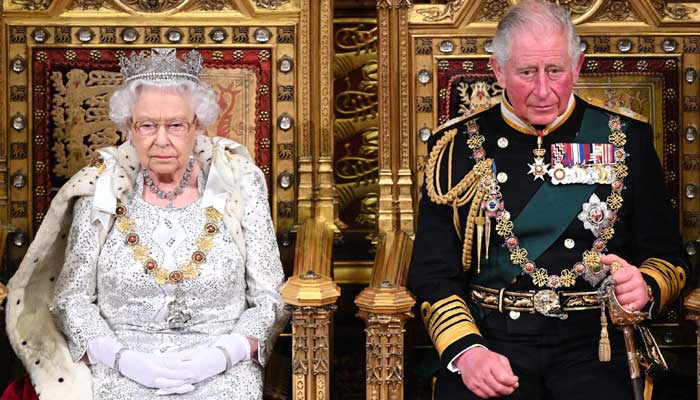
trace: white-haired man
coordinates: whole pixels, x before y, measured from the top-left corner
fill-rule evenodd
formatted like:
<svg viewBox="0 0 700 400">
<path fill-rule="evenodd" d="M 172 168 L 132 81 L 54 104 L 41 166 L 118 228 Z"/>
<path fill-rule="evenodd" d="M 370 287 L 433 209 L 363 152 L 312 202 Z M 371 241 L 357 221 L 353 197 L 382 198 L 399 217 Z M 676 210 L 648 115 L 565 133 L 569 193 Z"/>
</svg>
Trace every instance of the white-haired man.
<svg viewBox="0 0 700 400">
<path fill-rule="evenodd" d="M 568 11 L 549 2 L 529 0 L 512 7 L 500 22 L 494 40 L 493 72 L 504 90 L 501 104 L 475 115 L 456 119 L 437 129 L 429 144 L 429 154 L 409 283 L 419 302 L 424 322 L 442 361 L 435 388 L 435 399 L 460 399 L 504 397 L 520 399 L 632 399 L 632 392 L 622 338 L 617 329 L 608 329 L 595 291 L 607 276 L 612 276 L 618 300 L 629 310 L 645 310 L 654 315 L 676 297 L 685 283 L 686 266 L 675 221 L 664 191 L 663 173 L 653 146 L 651 125 L 588 103 L 572 94 L 584 59 Z"/>
</svg>

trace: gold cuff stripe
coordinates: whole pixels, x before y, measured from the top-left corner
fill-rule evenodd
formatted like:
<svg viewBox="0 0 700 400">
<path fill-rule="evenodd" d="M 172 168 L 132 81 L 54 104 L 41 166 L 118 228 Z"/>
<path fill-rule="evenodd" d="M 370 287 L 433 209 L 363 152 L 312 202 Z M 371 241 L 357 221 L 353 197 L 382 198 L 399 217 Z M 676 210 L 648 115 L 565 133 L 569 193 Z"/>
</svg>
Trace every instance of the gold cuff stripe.
<svg viewBox="0 0 700 400">
<path fill-rule="evenodd" d="M 474 322 L 470 314 L 466 311 L 462 309 L 455 309 L 442 317 L 434 324 L 430 325 L 429 332 L 431 336 L 440 336 L 435 334 L 437 332 L 441 330 L 441 326 L 443 328 L 453 322 L 457 318 L 465 318 L 470 322 Z"/>
<path fill-rule="evenodd" d="M 644 274 L 649 276 L 655 280 L 660 289 L 659 306 L 661 310 L 678 296 L 685 284 L 686 278 L 685 271 L 680 267 L 674 265 L 664 260 L 656 258 L 651 258 L 644 261 L 640 267 L 640 271 Z"/>
<path fill-rule="evenodd" d="M 460 306 L 456 306 L 446 310 L 442 310 L 439 312 L 433 312 L 432 316 L 428 322 L 428 326 L 430 331 L 434 330 L 434 326 L 435 327 L 443 323 L 443 321 L 447 319 L 456 314 L 466 314 L 467 310 Z"/>
<path fill-rule="evenodd" d="M 427 320 L 427 324 L 430 326 L 434 325 L 438 319 L 440 319 L 442 314 L 455 309 L 467 310 L 466 304 L 462 301 L 454 300 L 450 302 L 440 306 L 432 306 L 429 319 Z"/>
<path fill-rule="evenodd" d="M 669 287 L 671 298 L 675 298 L 684 286 L 686 278 L 683 269 L 663 260 L 656 258 L 651 258 L 642 263 L 641 271 L 647 271 L 653 269 L 660 273 L 664 278 Z"/>
<path fill-rule="evenodd" d="M 429 305 L 431 309 L 431 313 L 433 313 L 443 307 L 453 302 L 455 302 L 462 303 L 466 308 L 466 302 L 460 297 L 456 295 L 453 295 L 438 301 L 431 305 L 429 303 Z"/>
<path fill-rule="evenodd" d="M 441 356 L 445 349 L 446 349 L 453 343 L 470 334 L 474 334 L 481 335 L 475 324 L 467 322 L 460 322 L 439 333 L 441 334 L 437 338 L 432 338 L 436 349 Z"/>
<path fill-rule="evenodd" d="M 471 334 L 480 334 L 478 329 L 464 299 L 456 295 L 452 295 L 435 303 L 432 305 L 425 301 L 421 306 L 421 312 L 423 321 L 430 336 L 436 348 L 440 354 L 451 344 L 465 336 Z"/>
<path fill-rule="evenodd" d="M 462 323 L 473 323 L 473 322 L 470 317 L 466 316 L 467 315 L 463 315 L 453 320 L 448 324 L 438 331 L 437 335 L 434 335 L 434 337 L 438 337 L 450 329 Z M 433 335 L 430 336 L 433 337 Z"/>
<path fill-rule="evenodd" d="M 650 276 L 656 282 L 659 287 L 660 291 L 659 299 L 657 299 L 659 307 L 659 309 L 664 309 L 668 302 L 670 297 L 669 294 L 669 287 L 665 284 L 665 280 L 662 274 L 652 269 L 643 269 L 640 267 L 641 273 Z"/>
</svg>

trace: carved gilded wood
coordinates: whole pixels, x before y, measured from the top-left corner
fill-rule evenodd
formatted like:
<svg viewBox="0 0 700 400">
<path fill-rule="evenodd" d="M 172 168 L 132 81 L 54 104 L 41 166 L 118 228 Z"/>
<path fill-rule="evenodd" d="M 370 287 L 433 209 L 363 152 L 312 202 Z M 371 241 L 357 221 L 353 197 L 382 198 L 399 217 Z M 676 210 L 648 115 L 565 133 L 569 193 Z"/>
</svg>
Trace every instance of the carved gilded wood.
<svg viewBox="0 0 700 400">
<path fill-rule="evenodd" d="M 409 81 L 409 14 L 412 3 L 410 0 L 379 0 L 377 4 L 379 33 L 379 120 L 380 142 L 379 173 L 379 199 L 378 228 L 380 232 L 387 232 L 398 228 L 413 233 L 413 222 L 412 197 L 413 177 L 410 167 L 410 143 L 409 134 L 411 114 L 408 95 Z"/>
<path fill-rule="evenodd" d="M 378 246 L 371 284 L 356 297 L 355 302 L 359 309 L 357 316 L 363 320 L 366 326 L 366 398 L 376 400 L 384 399 L 400 400 L 404 398 L 404 326 L 406 321 L 414 316 L 411 310 L 415 303 L 415 299 L 405 287 L 413 241 L 408 233 L 401 232 L 387 232 L 381 236 Z"/>
<path fill-rule="evenodd" d="M 335 48 L 334 75 L 335 83 L 334 110 L 335 118 L 333 127 L 335 144 L 334 163 L 335 187 L 338 202 L 336 223 L 341 230 L 350 229 L 361 229 L 372 230 L 376 229 L 378 191 L 378 152 L 377 89 L 378 85 L 377 44 L 377 21 L 373 18 L 336 18 L 334 22 L 335 30 Z"/>
<path fill-rule="evenodd" d="M 302 121 L 301 132 L 303 146 L 300 148 L 299 161 L 299 219 L 304 220 L 312 216 L 322 216 L 335 227 L 334 220 L 333 157 L 333 115 L 331 109 L 333 88 L 332 79 L 333 39 L 332 40 L 333 21 L 332 16 L 333 0 L 299 0 L 302 7 L 301 23 L 302 59 L 310 61 L 302 67 L 300 78 L 302 95 L 300 109 Z"/>
<path fill-rule="evenodd" d="M 308 399 L 328 399 L 330 394 L 330 379 L 329 370 L 332 338 L 330 334 L 333 314 L 336 308 L 335 303 L 340 294 L 340 289 L 330 278 L 333 235 L 333 228 L 322 217 L 308 219 L 298 231 L 295 253 L 294 275 L 288 279 L 281 290 L 282 297 L 292 310 L 292 382 L 293 397 L 295 400 Z"/>
</svg>

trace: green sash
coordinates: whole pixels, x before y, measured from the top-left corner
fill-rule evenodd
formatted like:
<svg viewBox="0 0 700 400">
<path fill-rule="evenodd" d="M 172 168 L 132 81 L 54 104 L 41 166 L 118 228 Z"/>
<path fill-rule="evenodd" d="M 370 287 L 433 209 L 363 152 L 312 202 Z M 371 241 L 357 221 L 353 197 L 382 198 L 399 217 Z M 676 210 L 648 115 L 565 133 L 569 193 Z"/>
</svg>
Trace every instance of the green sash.
<svg viewBox="0 0 700 400">
<path fill-rule="evenodd" d="M 514 221 L 514 233 L 518 237 L 520 247 L 528 249 L 528 259 L 535 260 L 560 237 L 580 211 L 583 203 L 587 201 L 598 186 L 581 184 L 553 185 L 550 180 L 546 180 Z M 482 259 L 481 272 L 473 278 L 472 283 L 483 285 L 494 288 L 501 288 L 522 272 L 521 268 L 511 263 L 508 249 L 492 243 L 488 260 Z M 579 143 L 607 143 L 610 132 L 608 125 L 609 117 L 605 112 L 592 108 L 587 108 L 584 114 L 581 128 L 574 142 Z"/>
</svg>

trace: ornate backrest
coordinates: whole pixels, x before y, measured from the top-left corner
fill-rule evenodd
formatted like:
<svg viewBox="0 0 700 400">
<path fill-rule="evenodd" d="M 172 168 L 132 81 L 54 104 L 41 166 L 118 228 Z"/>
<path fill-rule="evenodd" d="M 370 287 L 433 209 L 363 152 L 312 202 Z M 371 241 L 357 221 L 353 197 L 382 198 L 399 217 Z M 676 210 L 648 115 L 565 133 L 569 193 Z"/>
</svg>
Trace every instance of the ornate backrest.
<svg viewBox="0 0 700 400">
<path fill-rule="evenodd" d="M 120 82 L 118 58 L 137 50 L 153 47 L 176 47 L 179 55 L 192 48 L 198 49 L 204 57 L 204 78 L 217 92 L 222 113 L 216 124 L 209 129 L 208 134 L 229 137 L 245 145 L 267 178 L 274 221 L 278 229 L 289 229 L 296 220 L 296 148 L 311 138 L 297 139 L 297 119 L 303 108 L 294 102 L 310 95 L 295 93 L 302 71 L 308 72 L 308 63 L 297 58 L 304 42 L 302 18 L 309 18 L 309 6 L 304 2 L 285 0 L 185 0 L 161 1 L 5 0 L 3 20 L 2 77 L 6 85 L 0 90 L 1 118 L 5 133 L 1 146 L 0 170 L 6 183 L 1 190 L 0 218 L 22 231 L 35 232 L 42 220 L 53 194 L 72 174 L 87 163 L 96 148 L 121 142 L 126 137 L 108 120 L 108 97 Z"/>
</svg>

